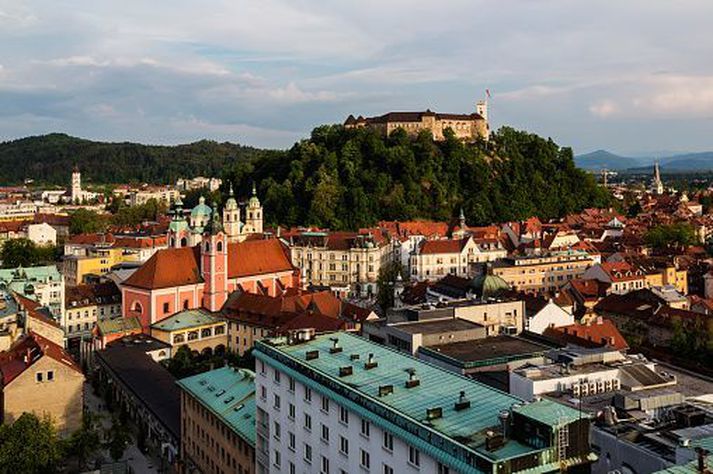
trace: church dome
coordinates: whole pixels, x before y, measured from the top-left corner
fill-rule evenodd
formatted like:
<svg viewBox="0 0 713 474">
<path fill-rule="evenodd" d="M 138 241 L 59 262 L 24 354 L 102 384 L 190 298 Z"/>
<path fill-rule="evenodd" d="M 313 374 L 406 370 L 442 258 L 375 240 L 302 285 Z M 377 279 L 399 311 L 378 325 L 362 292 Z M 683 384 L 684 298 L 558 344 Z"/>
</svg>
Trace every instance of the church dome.
<svg viewBox="0 0 713 474">
<path fill-rule="evenodd" d="M 226 202 L 224 208 L 224 210 L 236 210 L 238 207 L 237 201 L 234 197 L 233 188 L 231 183 L 229 191 L 229 197 Z"/>
<path fill-rule="evenodd" d="M 199 204 L 192 209 L 191 213 L 191 217 L 210 217 L 212 213 L 212 209 L 205 204 L 205 199 L 202 195 L 199 199 Z"/>
<path fill-rule="evenodd" d="M 474 277 L 471 283 L 471 287 L 479 297 L 483 298 L 494 297 L 505 291 L 509 290 L 509 286 L 505 280 L 498 276 L 488 273 Z"/>
<path fill-rule="evenodd" d="M 248 202 L 248 206 L 251 208 L 256 208 L 260 207 L 260 202 L 257 196 L 255 184 L 253 182 L 252 195 Z"/>
</svg>

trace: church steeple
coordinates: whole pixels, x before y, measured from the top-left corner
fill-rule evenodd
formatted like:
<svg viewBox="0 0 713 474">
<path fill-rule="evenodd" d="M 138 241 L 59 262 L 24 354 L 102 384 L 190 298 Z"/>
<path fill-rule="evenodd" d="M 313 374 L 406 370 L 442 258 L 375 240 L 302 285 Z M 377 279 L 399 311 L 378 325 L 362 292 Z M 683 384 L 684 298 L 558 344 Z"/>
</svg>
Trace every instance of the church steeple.
<svg viewBox="0 0 713 474">
<path fill-rule="evenodd" d="M 658 161 L 655 161 L 654 166 L 654 177 L 652 185 L 652 190 L 654 194 L 660 195 L 664 194 L 664 186 L 660 176 L 660 170 Z"/>
<path fill-rule="evenodd" d="M 223 210 L 223 226 L 226 234 L 231 242 L 237 241 L 239 237 L 241 224 L 240 219 L 240 210 L 237 202 L 234 197 L 234 193 L 232 183 L 229 184 L 229 196 Z"/>
</svg>

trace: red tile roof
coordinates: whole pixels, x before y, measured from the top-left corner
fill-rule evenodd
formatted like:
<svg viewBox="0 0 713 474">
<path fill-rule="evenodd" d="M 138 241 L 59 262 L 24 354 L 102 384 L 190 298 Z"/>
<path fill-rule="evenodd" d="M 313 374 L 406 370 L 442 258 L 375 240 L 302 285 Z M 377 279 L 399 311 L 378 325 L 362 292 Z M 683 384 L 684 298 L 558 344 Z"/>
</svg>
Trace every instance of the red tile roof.
<svg viewBox="0 0 713 474">
<path fill-rule="evenodd" d="M 565 343 L 569 343 L 586 347 L 600 347 L 609 346 L 617 350 L 627 350 L 629 347 L 626 341 L 612 321 L 602 318 L 598 318 L 590 324 L 577 324 L 559 327 L 550 327 L 545 330 L 544 335 L 555 339 Z"/>
<path fill-rule="evenodd" d="M 81 369 L 76 364 L 65 350 L 60 346 L 34 332 L 30 332 L 24 336 L 13 344 L 7 351 L 0 353 L 0 372 L 2 376 L 2 383 L 5 386 L 11 382 L 43 356 L 49 357 L 81 373 Z"/>
<path fill-rule="evenodd" d="M 420 254 L 437 254 L 456 253 L 460 253 L 469 240 L 468 238 L 457 240 L 448 239 L 434 240 L 426 240 L 421 243 L 420 250 Z"/>
<path fill-rule="evenodd" d="M 294 271 L 295 267 L 292 264 L 286 248 L 279 239 L 265 239 L 229 244 L 228 251 L 228 274 L 229 278 L 233 278 L 289 271 Z"/>
<path fill-rule="evenodd" d="M 38 302 L 13 291 L 13 294 L 19 306 L 26 311 L 27 316 L 38 320 L 44 323 L 60 329 L 62 327 L 54 319 L 47 315 L 42 310 L 42 305 Z"/>
</svg>

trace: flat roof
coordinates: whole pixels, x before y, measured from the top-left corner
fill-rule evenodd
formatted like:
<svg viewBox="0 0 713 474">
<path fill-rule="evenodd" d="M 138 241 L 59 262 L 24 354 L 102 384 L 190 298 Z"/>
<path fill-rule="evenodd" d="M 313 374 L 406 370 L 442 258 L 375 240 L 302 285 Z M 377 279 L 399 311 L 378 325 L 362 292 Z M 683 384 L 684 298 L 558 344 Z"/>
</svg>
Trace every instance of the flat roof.
<svg viewBox="0 0 713 474">
<path fill-rule="evenodd" d="M 465 362 L 472 362 L 488 360 L 502 357 L 506 357 L 522 355 L 538 355 L 550 350 L 549 346 L 539 344 L 516 337 L 503 335 L 484 338 L 477 340 L 456 342 L 425 347 L 432 352 L 436 352 L 450 358 Z"/>
<path fill-rule="evenodd" d="M 398 323 L 387 326 L 410 334 L 435 334 L 448 332 L 472 330 L 482 328 L 482 325 L 462 319 L 456 318 L 445 318 L 441 319 L 426 320 L 402 323 Z"/>
<path fill-rule="evenodd" d="M 156 329 L 169 332 L 182 330 L 218 323 L 223 320 L 212 315 L 208 311 L 201 309 L 191 309 L 182 311 L 151 325 L 152 329 Z"/>
<path fill-rule="evenodd" d="M 491 451 L 485 449 L 486 432 L 499 426 L 499 413 L 521 403 L 519 398 L 458 374 L 424 362 L 406 354 L 346 332 L 341 332 L 318 336 L 306 342 L 289 344 L 286 338 L 265 339 L 256 343 L 256 357 L 270 364 L 281 364 L 288 373 L 305 374 L 304 381 L 319 389 L 328 389 L 357 405 L 356 412 L 366 418 L 386 420 L 399 426 L 399 419 L 408 426 L 418 426 L 418 432 L 432 432 L 487 459 L 497 461 L 529 453 L 537 453 L 541 449 L 524 445 L 514 440 L 509 440 L 502 448 Z M 462 391 L 472 406 L 457 411 L 454 405 Z M 414 371 L 420 385 L 408 389 L 405 385 L 410 371 Z M 441 408 L 441 417 L 428 418 L 426 411 Z M 377 366 L 367 369 L 365 363 L 371 354 Z M 541 402 L 533 402 L 528 410 L 535 414 Z M 351 374 L 339 376 L 342 367 L 351 367 Z M 439 443 L 428 434 L 427 447 Z M 562 406 L 562 413 L 578 413 L 570 408 Z M 380 396 L 383 387 L 390 387 L 391 392 Z M 335 338 L 341 350 L 333 351 Z M 421 444 L 423 437 L 414 435 L 420 441 L 413 441 Z M 319 356 L 307 358 L 308 352 Z M 412 428 L 402 434 L 414 433 Z M 551 407 L 542 405 L 548 412 Z"/>
<path fill-rule="evenodd" d="M 254 372 L 249 370 L 230 367 L 226 366 L 179 380 L 177 384 L 207 408 L 227 426 L 237 433 L 254 447 L 256 438 L 256 425 L 255 417 L 256 409 Z"/>
</svg>

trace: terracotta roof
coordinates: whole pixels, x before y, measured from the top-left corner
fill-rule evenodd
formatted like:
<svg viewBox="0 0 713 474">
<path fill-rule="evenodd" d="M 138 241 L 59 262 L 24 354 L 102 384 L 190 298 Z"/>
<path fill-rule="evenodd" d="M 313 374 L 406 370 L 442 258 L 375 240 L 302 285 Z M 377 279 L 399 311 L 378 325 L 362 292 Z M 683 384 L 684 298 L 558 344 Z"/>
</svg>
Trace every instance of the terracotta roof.
<svg viewBox="0 0 713 474">
<path fill-rule="evenodd" d="M 50 316 L 43 311 L 44 307 L 38 302 L 13 291 L 13 295 L 21 308 L 25 310 L 28 317 L 30 317 L 52 326 L 61 329 L 61 326 Z"/>
<path fill-rule="evenodd" d="M 107 282 L 89 285 L 79 285 L 65 288 L 65 307 L 69 308 L 100 304 L 117 303 L 121 302 L 121 292 L 114 282 Z"/>
<path fill-rule="evenodd" d="M 295 269 L 288 255 L 288 251 L 284 245 L 277 239 L 266 239 L 264 240 L 247 241 L 239 243 L 230 243 L 228 249 L 228 274 L 229 278 L 234 278 L 280 272 L 291 271 Z"/>
<path fill-rule="evenodd" d="M 483 120 L 482 116 L 476 113 L 466 114 L 440 114 L 428 110 L 420 112 L 390 112 L 381 116 L 365 118 L 361 120 L 370 123 L 404 122 L 420 122 L 424 116 L 431 116 L 443 120 Z"/>
<path fill-rule="evenodd" d="M 394 221 L 379 221 L 378 227 L 385 230 L 393 236 L 406 237 L 413 235 L 419 235 L 427 237 L 446 237 L 449 226 L 447 222 L 423 221 L 418 220 L 416 221 L 408 221 L 404 222 Z"/>
<path fill-rule="evenodd" d="M 101 243 L 104 244 L 114 244 L 114 235 L 110 233 L 102 234 L 104 233 L 93 233 L 91 234 L 80 234 L 73 236 L 68 239 L 67 243 L 77 245 L 93 245 Z"/>
<path fill-rule="evenodd" d="M 153 289 L 166 288 L 200 283 L 203 281 L 200 272 L 200 246 L 192 247 L 174 248 L 159 250 L 150 258 L 122 284 L 126 286 L 147 289 Z"/>
<path fill-rule="evenodd" d="M 572 325 L 557 327 L 548 327 L 543 334 L 548 337 L 550 337 L 565 343 L 569 343 L 587 347 L 599 347 L 610 346 L 617 350 L 627 350 L 629 347 L 626 341 L 612 321 L 600 317 L 590 324 L 581 324 L 577 323 Z"/>
<path fill-rule="evenodd" d="M 0 369 L 3 385 L 8 384 L 43 356 L 49 357 L 81 373 L 81 369 L 76 364 L 65 350 L 60 346 L 34 332 L 30 332 L 17 341 L 6 351 L 0 353 Z"/>
<path fill-rule="evenodd" d="M 421 244 L 419 253 L 423 255 L 428 254 L 460 253 L 471 238 L 465 238 L 458 240 L 447 239 L 433 240 L 427 240 L 422 242 Z"/>
<path fill-rule="evenodd" d="M 291 318 L 277 329 L 277 334 L 284 334 L 290 331 L 300 329 L 313 328 L 318 333 L 339 331 L 349 329 L 348 323 L 344 320 L 323 315 L 317 313 L 305 312 Z"/>
</svg>

